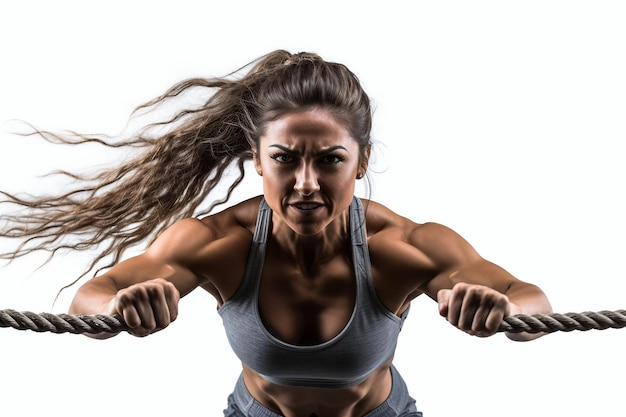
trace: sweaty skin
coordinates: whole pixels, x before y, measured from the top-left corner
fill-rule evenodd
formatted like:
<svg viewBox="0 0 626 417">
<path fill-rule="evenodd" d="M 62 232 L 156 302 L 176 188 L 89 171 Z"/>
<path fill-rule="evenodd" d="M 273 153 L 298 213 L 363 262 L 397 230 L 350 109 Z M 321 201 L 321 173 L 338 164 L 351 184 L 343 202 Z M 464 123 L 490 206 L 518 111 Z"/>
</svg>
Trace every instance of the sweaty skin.
<svg viewBox="0 0 626 417">
<path fill-rule="evenodd" d="M 354 308 L 356 288 L 348 238 L 348 208 L 354 193 L 355 181 L 366 171 L 369 149 L 362 153 L 357 143 L 331 113 L 317 108 L 285 115 L 269 124 L 255 151 L 255 168 L 263 178 L 264 196 L 273 211 L 273 226 L 260 283 L 259 308 L 265 323 L 278 338 L 291 344 L 304 345 L 318 344 L 333 338 L 345 327 Z M 470 334 L 485 337 L 495 333 L 503 317 L 507 314 L 552 312 L 548 300 L 539 288 L 519 280 L 498 266 L 483 259 L 462 237 L 444 226 L 432 223 L 418 224 L 372 201 L 364 201 L 374 287 L 382 303 L 394 314 L 400 315 L 417 295 L 426 294 L 439 303 L 439 313 L 453 325 Z M 212 294 L 220 306 L 235 293 L 243 277 L 261 197 L 256 197 L 201 220 L 187 219 L 179 221 L 159 237 L 144 254 L 125 261 L 80 287 L 69 312 L 88 314 L 121 314 L 135 335 L 144 336 L 167 327 L 178 315 L 178 299 L 199 286 Z M 244 379 L 249 392 L 264 406 L 286 417 L 360 417 L 384 402 L 391 389 L 390 363 L 386 363 L 359 385 L 339 390 L 274 385 L 244 365 Z M 517 334 L 508 336 L 517 340 L 528 340 L 538 335 Z"/>
</svg>

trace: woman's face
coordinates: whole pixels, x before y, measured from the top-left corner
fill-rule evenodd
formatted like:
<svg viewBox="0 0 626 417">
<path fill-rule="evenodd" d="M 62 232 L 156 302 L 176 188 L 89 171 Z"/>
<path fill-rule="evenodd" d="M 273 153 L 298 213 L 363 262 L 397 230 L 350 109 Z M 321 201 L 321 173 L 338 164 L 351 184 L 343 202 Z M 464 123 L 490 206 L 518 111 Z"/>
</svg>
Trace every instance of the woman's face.
<svg viewBox="0 0 626 417">
<path fill-rule="evenodd" d="M 349 207 L 354 193 L 356 178 L 364 175 L 367 167 L 367 155 L 361 156 L 357 141 L 350 136 L 346 128 L 329 112 L 322 109 L 314 109 L 300 112 L 289 113 L 267 124 L 265 133 L 260 139 L 254 160 L 256 169 L 263 178 L 264 193 L 266 201 L 275 214 L 280 216 L 293 231 L 304 236 L 313 236 L 321 231 Z"/>
</svg>

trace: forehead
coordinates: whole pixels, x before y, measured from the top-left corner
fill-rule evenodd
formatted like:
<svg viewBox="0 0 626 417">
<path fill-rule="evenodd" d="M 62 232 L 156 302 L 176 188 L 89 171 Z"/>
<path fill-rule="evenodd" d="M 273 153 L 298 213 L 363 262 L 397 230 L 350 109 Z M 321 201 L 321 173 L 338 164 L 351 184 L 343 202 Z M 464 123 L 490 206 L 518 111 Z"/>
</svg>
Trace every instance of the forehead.
<svg viewBox="0 0 626 417">
<path fill-rule="evenodd" d="M 311 109 L 306 111 L 292 112 L 283 115 L 275 120 L 268 122 L 264 134 L 261 138 L 261 145 L 269 146 L 273 143 L 278 143 L 296 146 L 300 144 L 308 144 L 313 145 L 317 144 L 321 146 L 340 143 L 344 145 L 351 143 L 358 147 L 356 140 L 351 137 L 348 131 L 345 127 L 331 112 L 323 109 Z"/>
</svg>

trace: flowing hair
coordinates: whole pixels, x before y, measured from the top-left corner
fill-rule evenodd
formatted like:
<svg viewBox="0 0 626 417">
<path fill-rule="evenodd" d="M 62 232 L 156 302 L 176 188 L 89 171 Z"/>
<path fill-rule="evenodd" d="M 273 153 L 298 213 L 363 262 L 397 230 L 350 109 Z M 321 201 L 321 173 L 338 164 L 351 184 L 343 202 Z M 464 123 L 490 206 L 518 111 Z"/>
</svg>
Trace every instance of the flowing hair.
<svg viewBox="0 0 626 417">
<path fill-rule="evenodd" d="M 362 157 L 369 146 L 372 116 L 369 99 L 356 76 L 344 65 L 325 61 L 314 53 L 292 54 L 283 50 L 277 50 L 253 61 L 225 77 L 188 79 L 177 83 L 160 96 L 136 108 L 133 114 L 151 111 L 195 89 L 207 89 L 211 94 L 201 105 L 179 110 L 166 120 L 150 124 L 125 138 L 71 133 L 57 133 L 33 128 L 29 135 L 36 135 L 52 143 L 72 145 L 95 143 L 108 147 L 133 150 L 136 154 L 129 160 L 116 167 L 88 175 L 65 171 L 55 171 L 71 180 L 71 189 L 57 195 L 23 196 L 0 190 L 0 203 L 16 205 L 19 209 L 13 214 L 0 214 L 0 237 L 17 239 L 19 243 L 13 251 L 0 254 L 0 258 L 11 260 L 38 251 L 49 251 L 51 259 L 61 249 L 78 250 L 96 249 L 96 254 L 86 270 L 71 285 L 92 271 L 98 272 L 119 262 L 126 250 L 145 242 L 151 243 L 165 229 L 181 218 L 204 216 L 220 204 L 227 202 L 233 191 L 245 177 L 245 161 L 250 161 L 267 123 L 286 113 L 314 107 L 322 107 L 332 112 L 345 126 L 359 144 Z M 224 197 L 211 202 L 205 210 L 199 208 L 230 167 L 237 167 L 238 175 L 229 186 Z"/>
</svg>

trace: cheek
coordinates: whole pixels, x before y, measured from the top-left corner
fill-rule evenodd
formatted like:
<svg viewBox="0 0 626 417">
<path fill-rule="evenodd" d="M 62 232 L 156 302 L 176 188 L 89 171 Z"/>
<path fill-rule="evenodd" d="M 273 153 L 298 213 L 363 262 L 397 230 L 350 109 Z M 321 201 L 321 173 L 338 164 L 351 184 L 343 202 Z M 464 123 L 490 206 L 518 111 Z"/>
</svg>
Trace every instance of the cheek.
<svg viewBox="0 0 626 417">
<path fill-rule="evenodd" d="M 339 174 L 335 174 L 326 176 L 321 176 L 318 180 L 321 188 L 324 193 L 332 196 L 343 201 L 344 198 L 351 201 L 356 185 L 356 174 L 350 171 L 347 172 L 343 172 Z"/>
<path fill-rule="evenodd" d="M 273 192 L 277 192 L 283 189 L 290 187 L 290 179 L 291 177 L 287 175 L 280 175 L 280 172 L 269 170 L 265 170 L 267 171 L 263 171 L 263 184 L 265 191 Z"/>
<path fill-rule="evenodd" d="M 350 167 L 337 172 L 333 172 L 329 173 L 326 179 L 328 183 L 336 187 L 340 185 L 345 186 L 349 184 L 354 184 L 356 181 L 357 169 Z"/>
</svg>

